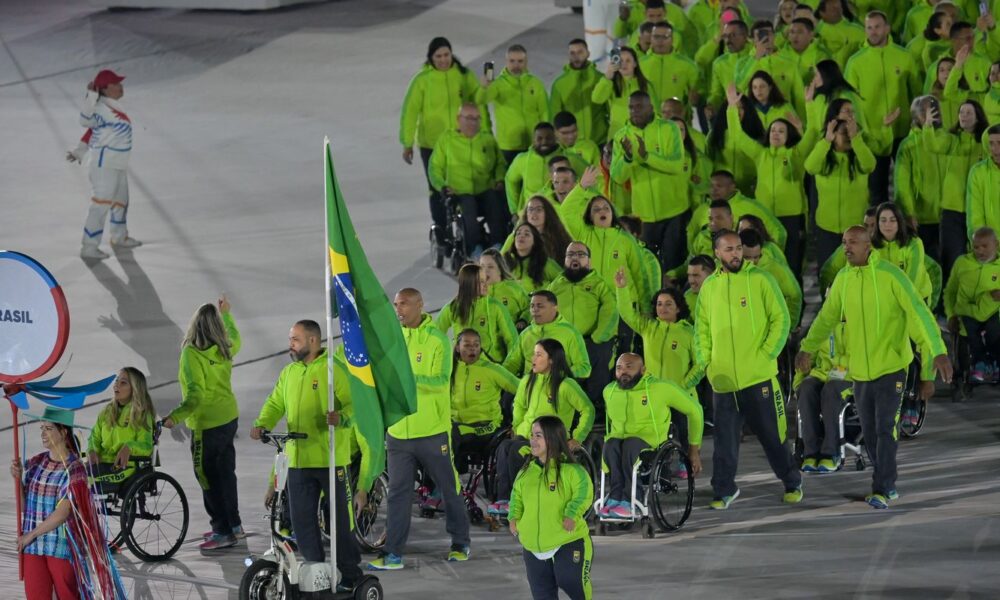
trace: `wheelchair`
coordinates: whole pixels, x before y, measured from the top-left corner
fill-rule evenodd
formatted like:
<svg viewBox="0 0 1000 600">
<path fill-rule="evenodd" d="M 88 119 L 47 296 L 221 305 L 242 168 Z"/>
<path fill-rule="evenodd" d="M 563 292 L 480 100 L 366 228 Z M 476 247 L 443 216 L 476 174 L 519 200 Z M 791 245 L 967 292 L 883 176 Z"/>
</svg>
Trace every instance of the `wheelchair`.
<svg viewBox="0 0 1000 600">
<path fill-rule="evenodd" d="M 432 225 L 429 235 L 431 253 L 435 268 L 442 269 L 448 258 L 448 271 L 455 277 L 463 265 L 470 261 L 473 248 L 469 248 L 465 238 L 465 222 L 459 198 L 455 196 L 445 196 L 443 200 L 446 207 L 446 227 L 445 231 L 440 231 L 437 225 Z M 486 230 L 485 217 L 481 216 L 476 219 L 481 233 L 481 237 L 485 240 Z"/>
<path fill-rule="evenodd" d="M 859 416 L 853 394 L 851 393 L 845 397 L 838 415 L 839 452 L 841 460 L 838 470 L 842 470 L 847 462 L 849 454 L 854 457 L 854 466 L 856 471 L 862 471 L 866 468 L 867 456 L 864 445 Z M 797 465 L 801 465 L 804 458 L 804 443 L 801 437 L 802 423 L 796 395 L 796 412 L 797 434 L 794 445 L 793 457 Z"/>
<path fill-rule="evenodd" d="M 600 511 L 607 499 L 606 486 L 607 475 L 602 470 L 597 498 L 593 505 L 593 512 L 596 516 L 596 535 L 606 535 L 609 526 L 628 529 L 638 521 L 643 539 L 654 539 L 657 527 L 661 532 L 675 531 L 681 528 L 689 517 L 693 506 L 695 480 L 689 458 L 679 444 L 672 437 L 656 448 L 651 448 L 641 453 L 640 458 L 633 467 L 630 500 L 632 508 L 631 516 L 624 519 L 613 516 L 600 516 Z M 677 476 L 682 464 L 687 470 L 688 475 L 685 479 Z"/>
<path fill-rule="evenodd" d="M 995 369 L 992 377 L 984 381 L 976 381 L 972 379 L 971 374 L 973 368 L 967 336 L 962 327 L 962 331 L 953 333 L 950 348 L 955 369 L 951 387 L 952 402 L 960 402 L 972 399 L 976 388 L 985 385 L 995 385 L 999 383 L 998 374 L 1000 369 Z"/>
<path fill-rule="evenodd" d="M 916 437 L 923 427 L 926 417 L 927 403 L 919 398 L 920 373 L 921 369 L 920 359 L 914 353 L 914 359 L 907 370 L 906 379 L 899 415 L 899 433 L 902 438 L 907 439 Z M 911 419 L 907 420 L 908 415 Z"/>
<path fill-rule="evenodd" d="M 94 498 L 105 521 L 106 532 L 109 545 L 116 553 L 125 545 L 140 559 L 147 562 L 165 561 L 171 558 L 179 549 L 185 538 L 189 523 L 189 510 L 187 498 L 182 488 L 172 476 L 156 470 L 159 465 L 158 443 L 162 428 L 162 422 L 157 421 L 154 426 L 152 455 L 148 457 L 140 457 L 129 459 L 135 465 L 134 473 L 118 482 L 115 473 L 99 474 L 94 479 L 95 494 Z"/>
</svg>

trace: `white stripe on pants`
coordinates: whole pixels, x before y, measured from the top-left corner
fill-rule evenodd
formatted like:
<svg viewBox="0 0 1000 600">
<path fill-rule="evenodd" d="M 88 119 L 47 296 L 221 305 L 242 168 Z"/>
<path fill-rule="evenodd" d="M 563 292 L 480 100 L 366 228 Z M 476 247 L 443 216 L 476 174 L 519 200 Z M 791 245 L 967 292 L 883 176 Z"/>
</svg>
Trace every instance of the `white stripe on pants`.
<svg viewBox="0 0 1000 600">
<path fill-rule="evenodd" d="M 83 245 L 99 246 L 102 238 L 105 220 L 110 209 L 109 232 L 110 240 L 114 243 L 121 242 L 127 238 L 127 213 L 129 197 L 126 170 L 103 167 L 92 166 L 89 171 L 92 193 L 91 202 L 85 223 L 82 239 Z"/>
</svg>

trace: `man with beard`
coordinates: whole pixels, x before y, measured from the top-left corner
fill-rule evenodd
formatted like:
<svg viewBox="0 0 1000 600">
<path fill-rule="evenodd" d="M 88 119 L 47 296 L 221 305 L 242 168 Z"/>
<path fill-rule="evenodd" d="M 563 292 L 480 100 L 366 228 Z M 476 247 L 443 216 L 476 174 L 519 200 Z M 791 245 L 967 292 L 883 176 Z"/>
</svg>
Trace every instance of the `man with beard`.
<svg viewBox="0 0 1000 600">
<path fill-rule="evenodd" d="M 610 378 L 609 366 L 615 336 L 618 331 L 619 318 L 615 294 L 599 274 L 591 269 L 589 248 L 581 242 L 572 242 L 566 249 L 563 274 L 556 278 L 547 288 L 557 296 L 559 306 L 563 307 L 562 314 L 583 336 L 592 369 L 586 387 L 587 394 L 596 405 L 606 384 Z"/>
<path fill-rule="evenodd" d="M 506 65 L 495 81 L 483 76 L 481 80 L 482 87 L 477 93 L 477 102 L 484 105 L 492 104 L 496 123 L 496 138 L 506 162 L 511 163 L 516 156 L 528 147 L 531 129 L 534 125 L 547 119 L 548 115 L 548 100 L 544 83 L 537 77 L 528 71 L 527 50 L 521 44 L 514 44 L 508 48 L 506 55 Z"/>
<path fill-rule="evenodd" d="M 742 428 L 744 420 L 757 437 L 775 474 L 784 484 L 783 502 L 791 504 L 800 502 L 803 496 L 800 473 L 785 442 L 786 420 L 783 395 L 777 382 L 777 358 L 787 339 L 790 325 L 788 310 L 777 284 L 769 274 L 743 259 L 743 249 L 739 235 L 730 231 L 722 231 L 715 237 L 714 252 L 722 267 L 703 283 L 696 311 L 696 358 L 705 369 L 714 394 L 714 446 L 712 484 L 714 496 L 709 508 L 724 511 L 740 494 L 735 482 Z"/>
<path fill-rule="evenodd" d="M 515 215 L 520 213 L 529 198 L 536 192 L 544 187 L 549 180 L 550 174 L 548 161 L 559 147 L 557 142 L 553 125 L 547 122 L 540 122 L 534 128 L 532 147 L 516 156 L 508 168 L 505 178 L 505 188 L 510 214 Z"/>
<path fill-rule="evenodd" d="M 646 371 L 642 357 L 633 353 L 623 353 L 616 363 L 616 380 L 605 387 L 603 393 L 607 414 L 608 426 L 605 436 L 603 455 L 611 484 L 600 511 L 601 518 L 631 519 L 633 509 L 631 503 L 632 477 L 633 467 L 645 451 L 654 451 L 668 439 L 672 409 L 687 416 L 689 436 L 688 454 L 692 475 L 699 474 L 702 468 L 699 450 L 703 432 L 703 418 L 701 408 L 685 390 L 673 382 L 658 379 Z"/>
<path fill-rule="evenodd" d="M 589 377 L 592 369 L 586 349 L 586 345 L 580 332 L 560 313 L 558 299 L 554 293 L 548 290 L 543 289 L 532 292 L 529 307 L 532 323 L 522 331 L 515 346 L 510 352 L 503 365 L 507 370 L 519 376 L 530 373 L 534 346 L 540 339 L 549 338 L 559 341 L 565 352 L 567 361 L 574 377 L 581 380 Z"/>
<path fill-rule="evenodd" d="M 593 63 L 589 61 L 590 53 L 584 40 L 577 38 L 570 41 L 568 49 L 569 59 L 562 72 L 552 83 L 550 94 L 550 109 L 553 115 L 565 111 L 571 113 L 575 118 L 580 138 L 592 141 L 596 144 L 603 144 L 608 138 L 607 104 L 595 104 L 590 100 L 594 88 L 603 76 Z"/>
<path fill-rule="evenodd" d="M 351 463 L 352 407 L 340 394 L 335 394 L 334 411 L 328 412 L 328 371 L 327 350 L 321 346 L 321 328 L 314 320 L 301 320 L 292 327 L 289 334 L 289 356 L 293 362 L 283 369 L 273 390 L 267 399 L 250 431 L 250 439 L 259 440 L 263 431 L 272 429 L 282 418 L 286 418 L 288 431 L 307 434 L 304 439 L 289 440 L 286 450 L 289 465 L 287 482 L 291 523 L 299 550 L 306 561 L 324 562 L 324 544 L 316 515 L 321 496 L 330 498 L 328 423 L 333 425 L 337 476 L 335 491 L 337 524 L 337 568 L 343 577 L 337 586 L 338 591 L 350 591 L 362 575 L 360 564 L 361 558 L 352 527 L 349 472 L 347 468 Z"/>
<path fill-rule="evenodd" d="M 890 500 L 896 499 L 898 418 L 909 366 L 913 359 L 911 340 L 923 351 L 924 365 L 933 356 L 932 368 L 923 369 L 921 397 L 926 398 L 933 394 L 933 370 L 947 383 L 951 380 L 952 366 L 934 318 L 906 275 L 892 263 L 880 259 L 864 227 L 854 225 L 843 234 L 843 245 L 848 266 L 839 272 L 827 297 L 802 344 L 795 363 L 801 372 L 809 372 L 813 354 L 825 350 L 834 328 L 844 321 L 848 360 L 847 369 L 854 383 L 854 393 L 866 450 L 873 466 L 871 494 L 866 497 L 868 504 L 877 509 L 886 509 Z"/>
</svg>

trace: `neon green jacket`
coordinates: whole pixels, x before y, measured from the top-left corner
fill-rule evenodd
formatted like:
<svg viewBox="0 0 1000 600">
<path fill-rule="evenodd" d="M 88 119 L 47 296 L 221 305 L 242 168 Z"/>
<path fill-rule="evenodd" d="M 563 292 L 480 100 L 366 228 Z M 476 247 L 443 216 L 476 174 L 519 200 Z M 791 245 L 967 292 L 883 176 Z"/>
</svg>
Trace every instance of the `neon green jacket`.
<svg viewBox="0 0 1000 600">
<path fill-rule="evenodd" d="M 403 103 L 400 119 L 399 141 L 404 148 L 411 148 L 415 141 L 420 148 L 434 148 L 441 134 L 455 127 L 456 116 L 463 103 L 474 102 L 479 85 L 471 70 L 462 73 L 458 66 L 454 65 L 446 71 L 440 71 L 429 65 L 424 65 L 410 82 Z M 488 112 L 480 107 L 483 117 L 483 130 L 489 130 Z"/>
<path fill-rule="evenodd" d="M 643 74 L 652 86 L 656 96 L 661 99 L 678 98 L 685 106 L 689 105 L 689 95 L 692 90 L 701 90 L 703 85 L 700 69 L 694 61 L 675 50 L 668 54 L 660 54 L 650 53 L 640 57 L 640 64 Z"/>
<path fill-rule="evenodd" d="M 921 35 L 934 11 L 934 7 L 930 5 L 924 0 L 917 0 L 907 12 L 904 18 L 904 26 L 900 38 L 903 43 L 907 43 Z"/>
<path fill-rule="evenodd" d="M 783 57 L 793 63 L 801 79 L 801 91 L 804 99 L 804 90 L 812 79 L 816 63 L 832 58 L 830 52 L 820 40 L 814 39 L 812 43 L 801 53 L 797 52 L 789 45 L 778 53 Z"/>
<path fill-rule="evenodd" d="M 574 377 L 582 379 L 588 377 L 591 371 L 591 366 L 582 335 L 566 318 L 558 314 L 555 320 L 542 326 L 532 322 L 521 332 L 517 343 L 509 354 L 503 366 L 509 371 L 517 375 L 528 374 L 531 370 L 531 363 L 535 345 L 540 339 L 549 338 L 559 341 L 563 347 L 569 365 Z"/>
<path fill-rule="evenodd" d="M 638 305 L 638 310 L 643 313 L 649 312 L 649 307 L 655 294 L 662 287 L 662 268 L 658 257 L 646 247 L 644 243 L 637 240 L 640 250 L 640 261 L 647 279 L 627 287 L 636 292 L 635 301 Z"/>
<path fill-rule="evenodd" d="M 564 463 L 557 469 L 553 463 L 544 469 L 536 458 L 528 462 L 515 479 L 509 504 L 508 520 L 516 523 L 518 530 L 518 540 L 527 551 L 540 553 L 550 551 L 572 542 L 589 537 L 589 528 L 585 516 L 594 498 L 593 482 L 585 469 L 577 463 Z M 566 531 L 562 525 L 565 518 L 573 518 L 576 524 L 574 531 Z"/>
<path fill-rule="evenodd" d="M 824 173 L 827 154 L 831 149 L 831 143 L 824 138 L 818 141 L 804 164 L 806 171 L 814 175 L 818 194 L 818 204 L 816 212 L 816 225 L 829 232 L 841 233 L 849 227 L 863 222 L 864 213 L 869 204 L 868 176 L 875 168 L 876 159 L 865 143 L 862 135 L 858 135 L 851 143 L 856 156 L 857 169 L 852 179 L 850 174 L 848 154 L 834 151 L 836 165 L 828 174 Z"/>
<path fill-rule="evenodd" d="M 912 99 L 920 94 L 921 87 L 920 74 L 917 66 L 908 52 L 898 44 L 890 43 L 886 46 L 877 48 L 865 46 L 849 59 L 845 68 L 845 78 L 857 92 L 861 100 L 861 108 L 868 123 L 881 123 L 884 117 L 897 107 L 901 108 L 901 114 L 893 124 L 894 138 L 901 138 L 906 136 L 911 124 L 910 103 Z"/>
<path fill-rule="evenodd" d="M 608 120 L 607 107 L 604 103 L 596 104 L 591 100 L 594 88 L 604 76 L 589 60 L 582 69 L 574 69 L 567 64 L 552 84 L 550 94 L 550 114 L 555 115 L 565 110 L 573 114 L 577 121 L 578 133 L 580 137 L 602 145 L 608 138 Z"/>
<path fill-rule="evenodd" d="M 925 142 L 926 135 L 921 129 L 913 129 L 902 141 L 897 152 L 894 164 L 893 185 L 895 202 L 900 205 L 906 215 L 915 216 L 919 224 L 939 224 L 942 201 L 942 184 L 946 160 L 940 155 L 930 151 Z"/>
<path fill-rule="evenodd" d="M 588 139 L 578 137 L 576 143 L 572 146 L 561 146 L 561 153 L 571 159 L 571 163 L 575 163 L 579 162 L 579 165 L 584 165 L 584 169 L 588 166 L 595 166 L 599 164 L 601 160 L 601 150 L 595 143 Z M 577 173 L 578 176 L 582 175 L 582 170 Z"/>
<path fill-rule="evenodd" d="M 784 300 L 788 310 L 791 327 L 796 327 L 800 322 L 803 306 L 803 292 L 793 273 L 786 263 L 772 258 L 767 254 L 763 252 L 757 266 L 771 275 L 777 284 Z"/>
<path fill-rule="evenodd" d="M 780 248 L 783 248 L 787 239 L 787 231 L 778 219 L 765 205 L 738 192 L 727 200 L 733 215 L 734 227 L 744 215 L 754 215 L 761 219 L 768 232 Z M 687 233 L 689 245 L 693 245 L 698 234 L 707 227 L 709 218 L 710 202 L 701 202 L 692 212 L 692 216 L 687 227 Z M 709 251 L 705 253 L 713 257 L 713 253 Z"/>
<path fill-rule="evenodd" d="M 645 273 L 636 240 L 628 233 L 616 227 L 597 227 L 586 223 L 584 218 L 590 198 L 584 189 L 577 185 L 567 196 L 557 209 L 568 232 L 574 240 L 584 243 L 591 251 L 591 268 L 600 274 L 608 286 L 614 286 L 614 277 L 619 268 L 625 267 L 631 285 L 638 286 L 641 281 L 648 281 L 649 274 Z"/>
<path fill-rule="evenodd" d="M 477 93 L 477 102 L 484 104 L 493 104 L 494 115 L 497 130 L 496 137 L 500 148 L 504 150 L 522 150 L 531 146 L 533 129 L 537 123 L 548 121 L 548 99 L 544 83 L 537 77 L 527 72 L 520 75 L 513 75 L 505 67 L 496 79 L 486 88 L 481 87 Z"/>
<path fill-rule="evenodd" d="M 745 93 L 749 88 L 753 74 L 758 71 L 765 71 L 773 78 L 782 95 L 798 115 L 805 115 L 805 107 L 804 88 L 801 75 L 797 61 L 789 60 L 787 56 L 779 52 L 759 58 L 754 54 L 745 55 L 735 64 L 734 79 L 737 89 Z"/>
<path fill-rule="evenodd" d="M 153 446 L 153 438 L 154 416 L 150 414 L 146 423 L 134 428 L 130 422 L 131 401 L 120 407 L 117 422 L 111 422 L 111 404 L 101 411 L 89 436 L 87 446 L 88 452 L 97 455 L 100 463 L 112 463 L 123 446 L 129 446 L 131 453 L 130 457 L 147 457 L 152 454 Z"/>
<path fill-rule="evenodd" d="M 490 286 L 488 292 L 489 296 L 499 301 L 507 310 L 510 317 L 515 324 L 519 321 L 528 322 L 530 319 L 528 311 L 530 302 L 529 296 L 522 285 L 516 280 L 513 279 L 509 280 L 503 280 L 495 283 Z"/>
<path fill-rule="evenodd" d="M 512 424 L 514 432 L 521 437 L 530 438 L 532 423 L 541 416 L 556 416 L 561 419 L 571 438 L 583 443 L 589 434 L 594 422 L 595 414 L 594 406 L 578 383 L 572 378 L 564 379 L 560 385 L 555 407 L 550 392 L 550 379 L 548 374 L 538 374 L 532 387 L 528 390 L 528 383 L 531 376 L 530 371 L 521 379 L 514 397 Z M 579 414 L 575 430 L 572 428 L 574 419 Z"/>
<path fill-rule="evenodd" d="M 833 26 L 819 19 L 816 24 L 816 36 L 826 47 L 834 59 L 842 69 L 849 63 L 849 59 L 867 42 L 864 28 L 857 24 L 850 22 L 845 18 Z"/>
<path fill-rule="evenodd" d="M 553 157 L 559 155 L 555 152 L 546 156 L 539 155 L 532 147 L 517 155 L 507 170 L 505 178 L 505 190 L 509 209 L 512 215 L 519 214 L 532 196 L 549 182 L 550 177 L 547 161 Z"/>
<path fill-rule="evenodd" d="M 299 440 L 289 440 L 286 450 L 291 468 L 328 468 L 330 455 L 327 417 L 328 407 L 328 351 L 324 349 L 315 359 L 307 364 L 300 361 L 292 362 L 283 368 L 275 385 L 254 422 L 254 426 L 270 430 L 285 416 L 289 432 L 304 433 L 309 437 Z M 335 429 L 335 460 L 337 467 L 351 464 L 351 445 L 353 408 L 350 403 L 345 405 L 335 392 L 334 409 L 341 414 L 341 427 Z"/>
<path fill-rule="evenodd" d="M 697 0 L 688 8 L 687 17 L 697 32 L 699 44 L 704 44 L 712 40 L 719 28 L 720 9 L 718 0 Z M 749 25 L 753 22 L 745 3 L 741 0 L 738 7 L 742 20 Z"/>
<path fill-rule="evenodd" d="M 617 335 L 619 316 L 613 291 L 595 271 L 591 270 L 581 281 L 573 283 L 563 274 L 556 278 L 547 288 L 557 296 L 561 315 L 569 321 L 585 338 L 589 338 L 597 344 L 609 341 Z"/>
<path fill-rule="evenodd" d="M 512 275 L 522 288 L 526 290 L 533 291 L 544 288 L 556 278 L 560 275 L 562 271 L 558 263 L 549 258 L 546 263 L 543 272 L 543 280 L 539 282 L 532 279 L 528 271 L 528 267 L 529 263 L 527 259 L 520 261 L 508 261 Z"/>
<path fill-rule="evenodd" d="M 479 332 L 483 353 L 488 359 L 496 363 L 502 363 L 510 350 L 516 343 L 517 331 L 513 321 L 501 302 L 488 296 L 483 296 L 474 301 L 467 321 L 459 321 L 454 300 L 447 303 L 438 314 L 436 325 L 446 335 L 449 329 L 453 330 L 453 339 L 463 330 L 469 328 Z"/>
<path fill-rule="evenodd" d="M 622 389 L 615 380 L 603 389 L 606 414 L 605 440 L 614 439 L 640 438 L 655 450 L 668 439 L 671 420 L 671 410 L 676 410 L 688 417 L 688 438 L 691 445 L 701 446 L 703 431 L 703 411 L 690 392 L 671 381 L 658 379 L 647 372 L 631 389 Z"/>
<path fill-rule="evenodd" d="M 814 130 L 807 130 L 805 138 L 793 147 L 766 147 L 749 137 L 739 125 L 739 110 L 733 107 L 727 110 L 728 126 L 740 151 L 753 159 L 757 167 L 756 200 L 775 216 L 780 217 L 804 215 L 808 209 L 803 184 L 805 175 L 804 162 L 812 146 L 815 136 Z"/>
<path fill-rule="evenodd" d="M 628 288 L 617 288 L 617 299 L 619 310 L 625 323 L 642 337 L 644 360 L 648 373 L 660 380 L 672 381 L 685 389 L 690 393 L 703 377 L 704 371 L 696 359 L 694 345 L 694 330 L 690 323 L 683 321 L 672 323 L 642 314 L 634 308 L 633 298 Z M 689 306 L 693 313 L 695 306 Z"/>
<path fill-rule="evenodd" d="M 905 273 L 921 298 L 926 299 L 930 298 L 933 290 L 931 280 L 925 265 L 926 256 L 922 240 L 914 235 L 906 246 L 902 247 L 895 241 L 888 241 L 883 247 L 878 249 L 881 260 L 896 266 Z"/>
<path fill-rule="evenodd" d="M 987 149 L 984 159 L 977 163 L 970 169 L 966 189 L 966 208 L 968 236 L 970 243 L 976 230 L 981 227 L 991 227 L 996 231 L 1000 231 L 1000 205 L 997 201 L 997 192 L 1000 188 L 1000 168 L 988 153 L 988 136 L 984 136 L 984 145 Z"/>
<path fill-rule="evenodd" d="M 802 381 L 807 377 L 813 377 L 825 383 L 829 381 L 831 373 L 835 370 L 844 373 L 844 381 L 850 381 L 850 373 L 848 369 L 849 360 L 847 353 L 846 332 L 845 323 L 841 322 L 835 325 L 832 333 L 828 337 L 827 344 L 818 350 L 813 356 L 812 362 L 813 366 L 808 375 L 796 371 L 792 387 L 797 390 Z"/>
<path fill-rule="evenodd" d="M 182 349 L 180 357 L 178 377 L 183 400 L 180 405 L 167 416 L 175 422 L 183 421 L 191 430 L 204 430 L 224 425 L 238 418 L 239 413 L 236 399 L 231 387 L 232 359 L 225 359 L 216 345 L 202 351 L 190 345 Z M 241 347 L 241 339 L 233 318 L 230 313 L 222 313 L 222 320 L 231 344 L 230 356 L 235 357 Z"/>
<path fill-rule="evenodd" d="M 672 27 L 674 36 L 673 47 L 691 57 L 697 47 L 697 32 L 690 22 L 683 8 L 672 3 L 665 3 L 665 19 Z M 617 17 L 612 29 L 612 33 L 616 38 L 629 37 L 628 45 L 638 50 L 638 29 L 645 20 L 645 2 L 641 0 L 629 0 L 630 12 L 628 21 L 623 21 Z"/>
<path fill-rule="evenodd" d="M 623 89 L 621 94 L 616 94 L 612 80 L 605 77 L 601 78 L 594 88 L 591 97 L 593 103 L 600 104 L 606 104 L 609 115 L 609 138 L 615 137 L 617 133 L 629 120 L 628 104 L 629 98 L 632 93 L 640 90 L 639 82 L 636 77 L 623 77 Z M 660 101 L 653 86 L 649 85 L 646 91 L 650 96 L 655 112 L 659 111 Z"/>
<path fill-rule="evenodd" d="M 639 128 L 628 121 L 614 136 L 614 147 L 611 174 L 614 181 L 623 185 L 628 181 L 631 185 L 632 214 L 649 223 L 671 218 L 688 210 L 690 206 L 689 186 L 690 168 L 683 150 L 679 127 L 673 122 L 655 118 L 643 128 Z M 627 137 L 632 145 L 632 159 L 625 158 L 622 142 Z M 639 138 L 644 139 L 647 152 L 645 160 L 638 153 Z"/>
<path fill-rule="evenodd" d="M 962 131 L 956 134 L 947 131 L 942 128 L 923 128 L 925 147 L 944 160 L 944 178 L 941 195 L 941 209 L 965 214 L 965 188 L 972 166 L 987 156 L 988 152 L 981 141 L 976 139 L 972 134 Z"/>
<path fill-rule="evenodd" d="M 990 126 L 1000 123 L 1000 82 L 992 83 L 988 92 L 983 95 L 982 105 Z"/>
<path fill-rule="evenodd" d="M 706 372 L 713 389 L 717 393 L 735 392 L 771 379 L 777 374 L 777 358 L 786 343 L 790 326 L 788 310 L 778 285 L 770 274 L 745 261 L 739 272 L 734 274 L 720 268 L 705 280 L 699 295 L 695 320 L 696 340 L 696 354 L 699 364 L 707 367 Z"/>
<path fill-rule="evenodd" d="M 867 264 L 860 267 L 846 267 L 837 275 L 830 292 L 801 345 L 802 350 L 814 354 L 827 348 L 828 338 L 838 324 L 845 320 L 848 345 L 848 368 L 854 381 L 872 381 L 884 375 L 906 369 L 912 361 L 911 339 L 921 348 L 926 348 L 932 357 L 947 353 L 934 317 L 905 274 L 895 266 L 880 259 L 878 251 L 872 250 Z"/>
<path fill-rule="evenodd" d="M 958 258 L 954 264 L 944 294 L 945 314 L 950 318 L 956 316 L 969 317 L 981 322 L 985 322 L 1000 311 L 1000 303 L 992 298 L 991 292 L 1000 288 L 1000 258 L 981 264 L 972 252 Z"/>
<path fill-rule="evenodd" d="M 451 427 L 450 412 L 450 380 L 453 366 L 451 346 L 448 339 L 434 324 L 429 314 L 424 314 L 421 322 L 417 328 L 402 327 L 403 334 L 417 388 L 417 412 L 407 416 L 388 428 L 388 433 L 397 439 L 411 439 L 427 437 L 450 431 Z"/>
<path fill-rule="evenodd" d="M 753 46 L 749 41 L 741 52 L 731 52 L 727 49 L 723 54 L 712 61 L 710 79 L 708 90 L 707 104 L 714 107 L 721 107 L 726 100 L 726 89 L 729 84 L 735 82 L 736 74 L 736 66 L 744 57 L 752 56 Z"/>
<path fill-rule="evenodd" d="M 519 384 L 518 378 L 502 367 L 480 356 L 479 360 L 471 365 L 459 360 L 455 363 L 451 383 L 451 420 L 456 423 L 470 425 L 489 422 L 494 430 L 500 425 L 502 418 L 500 398 L 502 392 L 515 393 Z"/>
<path fill-rule="evenodd" d="M 733 174 L 738 188 L 741 193 L 748 196 L 753 194 L 757 178 L 757 169 L 753 160 L 738 149 L 734 134 L 727 129 L 724 133 L 722 149 L 715 155 L 710 154 L 710 149 L 706 149 L 706 156 L 711 162 L 710 171 L 725 170 Z"/>
<path fill-rule="evenodd" d="M 506 164 L 495 139 L 489 132 L 480 132 L 471 139 L 456 130 L 448 130 L 440 136 L 431 156 L 428 173 L 432 188 L 439 190 L 449 186 L 457 195 L 478 195 L 494 187 L 496 183 L 504 181 Z"/>
</svg>

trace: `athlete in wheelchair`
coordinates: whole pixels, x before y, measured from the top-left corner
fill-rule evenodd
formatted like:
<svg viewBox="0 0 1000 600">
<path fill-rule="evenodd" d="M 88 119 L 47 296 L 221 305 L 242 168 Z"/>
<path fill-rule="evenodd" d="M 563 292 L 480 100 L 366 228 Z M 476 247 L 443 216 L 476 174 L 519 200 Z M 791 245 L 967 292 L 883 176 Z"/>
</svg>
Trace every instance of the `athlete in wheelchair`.
<svg viewBox="0 0 1000 600">
<path fill-rule="evenodd" d="M 848 375 L 847 343 L 845 337 L 845 324 L 841 322 L 829 337 L 829 348 L 817 352 L 812 358 L 811 370 L 807 373 L 798 372 L 793 387 L 797 404 L 797 432 L 796 453 L 801 462 L 801 471 L 808 473 L 831 473 L 841 468 L 844 457 L 844 444 L 852 442 L 854 446 L 860 446 L 860 439 L 848 440 L 845 434 L 845 415 L 849 403 L 853 402 L 852 383 Z M 859 452 L 858 459 L 863 461 Z"/>
<path fill-rule="evenodd" d="M 109 545 L 116 550 L 124 544 L 143 561 L 167 560 L 176 553 L 185 538 L 189 517 L 186 496 L 178 483 L 171 476 L 154 470 L 158 463 L 158 440 L 162 427 L 160 422 L 154 422 L 154 411 L 143 372 L 131 367 L 125 367 L 119 373 L 113 387 L 114 399 L 101 412 L 88 440 L 88 460 L 97 500 L 106 519 Z"/>
<path fill-rule="evenodd" d="M 604 524 L 608 522 L 629 523 L 640 521 L 644 537 L 653 537 L 652 519 L 662 531 L 674 530 L 680 527 L 689 515 L 693 502 L 694 476 L 701 472 L 700 447 L 703 431 L 702 409 L 690 393 L 671 381 L 661 380 L 646 372 L 643 359 L 633 352 L 620 355 L 616 365 L 616 380 L 605 387 L 606 425 L 600 486 L 595 508 L 599 521 L 598 533 L 604 533 Z M 672 409 L 687 416 L 689 446 L 686 452 L 670 435 Z M 686 481 L 677 475 L 683 465 L 687 474 Z"/>
</svg>

